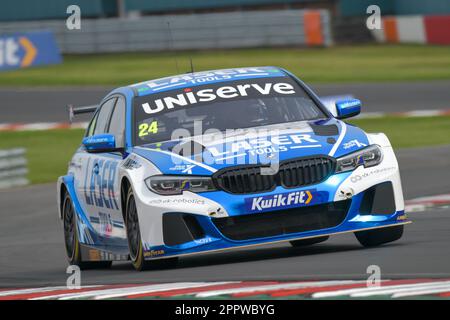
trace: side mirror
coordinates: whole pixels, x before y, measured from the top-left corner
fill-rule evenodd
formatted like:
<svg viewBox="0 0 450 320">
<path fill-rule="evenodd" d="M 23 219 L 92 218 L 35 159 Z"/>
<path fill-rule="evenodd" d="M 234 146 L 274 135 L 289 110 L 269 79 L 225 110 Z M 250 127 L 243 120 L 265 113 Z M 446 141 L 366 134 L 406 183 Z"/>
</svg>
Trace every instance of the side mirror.
<svg viewBox="0 0 450 320">
<path fill-rule="evenodd" d="M 117 151 L 115 139 L 115 136 L 111 134 L 98 134 L 89 137 L 85 137 L 82 141 L 83 146 L 85 147 L 87 151 L 91 153 L 104 152 L 108 152 Z"/>
<path fill-rule="evenodd" d="M 336 102 L 337 118 L 340 119 L 350 118 L 359 114 L 361 110 L 361 101 L 357 99 L 351 99 L 349 100 L 344 100 L 338 101 Z"/>
</svg>

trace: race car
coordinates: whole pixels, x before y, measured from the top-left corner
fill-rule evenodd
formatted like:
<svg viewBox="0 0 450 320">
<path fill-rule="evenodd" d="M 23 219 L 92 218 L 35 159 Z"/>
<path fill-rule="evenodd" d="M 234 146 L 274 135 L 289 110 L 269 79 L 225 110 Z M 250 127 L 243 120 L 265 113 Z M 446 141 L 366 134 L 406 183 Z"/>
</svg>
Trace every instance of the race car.
<svg viewBox="0 0 450 320">
<path fill-rule="evenodd" d="M 391 144 L 384 133 L 368 133 L 341 120 L 360 114 L 361 102 L 356 99 L 337 101 L 329 110 L 308 86 L 290 72 L 277 67 L 266 66 L 195 72 L 143 82 L 115 89 L 104 98 L 98 106 L 71 108 L 72 115 L 91 111 L 93 115 L 80 146 L 70 161 L 67 174 L 59 178 L 57 184 L 58 208 L 64 231 L 65 245 L 69 262 L 82 268 L 109 267 L 113 261 L 130 260 L 136 270 L 172 266 L 183 256 L 275 243 L 288 242 L 294 247 L 319 243 L 336 234 L 353 233 L 363 246 L 375 246 L 397 240 L 402 236 L 404 225 L 410 223 L 404 211 L 404 203 L 398 164 Z"/>
</svg>

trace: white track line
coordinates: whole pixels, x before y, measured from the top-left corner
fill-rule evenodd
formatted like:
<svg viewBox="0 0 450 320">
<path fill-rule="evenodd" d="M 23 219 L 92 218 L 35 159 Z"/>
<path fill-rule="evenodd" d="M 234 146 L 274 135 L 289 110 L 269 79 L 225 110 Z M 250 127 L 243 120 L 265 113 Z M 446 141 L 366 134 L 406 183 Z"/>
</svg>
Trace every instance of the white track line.
<svg viewBox="0 0 450 320">
<path fill-rule="evenodd" d="M 423 289 L 425 287 L 429 287 L 441 285 L 450 285 L 450 281 L 441 282 L 425 282 L 414 284 L 410 284 L 387 286 L 360 288 L 353 289 L 339 290 L 328 292 L 319 292 L 312 295 L 313 298 L 327 298 L 340 296 L 361 297 L 366 297 L 374 295 L 393 293 L 397 292 L 397 290 L 407 290 L 411 291 L 419 289 Z"/>
<path fill-rule="evenodd" d="M 450 194 L 443 194 L 439 195 L 429 196 L 424 197 L 420 197 L 405 201 L 409 204 L 424 203 L 435 202 L 448 201 L 450 204 Z"/>
<path fill-rule="evenodd" d="M 398 298 L 415 296 L 420 295 L 427 295 L 441 293 L 446 292 L 450 292 L 450 286 L 443 286 L 445 287 L 436 288 L 425 290 L 410 291 L 408 292 L 394 293 L 396 294 L 392 295 L 392 298 Z"/>
<path fill-rule="evenodd" d="M 364 282 L 366 281 L 357 281 L 345 280 L 343 281 L 334 281 L 312 282 L 293 282 L 281 284 L 263 285 L 246 287 L 226 289 L 222 290 L 217 290 L 199 293 L 194 296 L 200 298 L 206 298 L 214 296 L 223 295 L 235 294 L 240 293 L 247 293 L 274 290 L 295 289 L 299 288 L 316 287 L 320 287 L 338 285 L 354 284 Z"/>
<path fill-rule="evenodd" d="M 57 286 L 53 287 L 45 287 L 37 288 L 19 289 L 4 291 L 0 291 L 0 297 L 2 297 L 14 295 L 23 295 L 37 293 L 51 292 L 55 291 L 64 290 L 68 290 L 67 286 Z M 91 286 L 84 286 L 79 289 L 85 289 L 95 287 L 103 287 L 103 285 L 95 285 Z"/>
<path fill-rule="evenodd" d="M 68 293 L 35 298 L 31 300 L 38 300 L 57 299 L 61 300 L 84 299 L 90 298 L 97 299 L 104 299 L 108 298 L 125 296 L 133 294 L 147 293 L 160 291 L 164 291 L 196 287 L 203 286 L 208 284 L 212 285 L 217 284 L 222 284 L 221 282 L 213 283 L 208 283 L 196 282 L 198 283 L 188 282 L 184 283 L 176 283 L 156 284 L 148 285 L 117 288 L 112 289 L 96 290 L 86 292 L 72 293 Z"/>
<path fill-rule="evenodd" d="M 416 198 L 409 200 L 405 200 L 405 212 L 422 212 L 427 210 L 428 208 L 438 206 L 450 205 L 450 194 L 440 194 L 442 195 L 429 196 Z"/>
<path fill-rule="evenodd" d="M 422 284 L 415 287 L 410 287 L 396 288 L 384 287 L 384 290 L 380 290 L 372 292 L 363 292 L 350 295 L 352 297 L 367 297 L 377 295 L 390 295 L 398 293 L 402 293 L 413 292 L 419 290 L 427 290 L 439 288 L 449 288 L 450 286 L 450 281 L 442 283 L 432 283 L 428 284 L 422 283 Z"/>
<path fill-rule="evenodd" d="M 32 298 L 29 300 L 35 300 L 58 299 L 62 300 L 81 299 L 92 299 L 99 300 L 124 297 L 130 295 L 136 295 L 155 292 L 162 292 L 182 289 L 197 288 L 202 288 L 210 286 L 238 283 L 242 283 L 239 281 L 232 281 L 228 282 L 186 282 L 148 285 L 125 287 L 110 289 L 101 289 L 74 293 L 54 294 L 50 293 L 60 290 L 68 290 L 65 286 L 10 290 L 0 292 L 0 296 L 22 295 L 37 293 L 49 293 L 47 296 Z M 313 293 L 311 298 L 326 298 L 342 296 L 348 296 L 351 298 L 360 298 L 383 295 L 391 295 L 391 298 L 397 298 L 440 293 L 445 292 L 450 292 L 450 280 L 444 281 L 424 282 L 411 284 L 395 285 L 389 285 L 377 287 L 371 287 L 347 289 Z M 194 294 L 195 298 L 207 298 L 222 295 L 228 295 L 242 293 L 254 293 L 275 290 L 288 290 L 304 288 L 321 288 L 329 286 L 343 285 L 365 283 L 365 280 L 354 281 L 350 280 L 344 280 L 340 281 L 322 281 L 306 282 L 306 281 L 283 283 L 267 285 L 254 285 L 228 289 L 207 291 Z M 85 286 L 80 289 L 88 289 L 103 286 Z"/>
<path fill-rule="evenodd" d="M 87 127 L 88 122 L 78 122 L 70 124 L 65 122 L 40 122 L 36 123 L 23 124 L 17 123 L 8 123 L 0 124 L 0 131 L 38 131 L 56 129 L 79 129 L 79 128 L 83 129 Z"/>
<path fill-rule="evenodd" d="M 149 293 L 163 291 L 169 291 L 181 289 L 197 288 L 201 288 L 210 286 L 236 283 L 240 282 L 214 282 L 210 283 L 195 283 L 180 285 L 175 283 L 173 286 L 167 286 L 160 288 L 153 288 L 150 290 L 143 290 L 139 288 L 130 292 L 130 291 L 123 293 L 112 294 L 102 295 L 95 296 L 94 300 L 99 300 L 115 298 L 121 297 L 133 294 L 132 295 Z"/>
<path fill-rule="evenodd" d="M 437 116 L 441 115 L 441 110 L 417 110 L 415 111 L 405 112 L 406 115 L 410 117 L 418 117 L 433 116 Z"/>
<path fill-rule="evenodd" d="M 450 109 L 442 109 L 438 110 L 434 109 L 436 110 L 417 110 L 402 112 L 393 113 L 385 112 L 368 112 L 362 113 L 356 117 L 360 119 L 369 118 L 377 118 L 389 116 L 400 117 L 433 117 L 438 116 L 449 115 L 450 113 Z"/>
</svg>

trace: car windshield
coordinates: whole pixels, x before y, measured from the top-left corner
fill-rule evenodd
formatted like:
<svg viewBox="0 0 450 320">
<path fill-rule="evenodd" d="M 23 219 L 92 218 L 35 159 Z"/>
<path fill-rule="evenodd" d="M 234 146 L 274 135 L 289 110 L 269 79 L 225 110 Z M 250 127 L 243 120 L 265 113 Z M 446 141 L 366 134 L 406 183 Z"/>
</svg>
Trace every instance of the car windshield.
<svg viewBox="0 0 450 320">
<path fill-rule="evenodd" d="M 173 140 L 172 134 L 177 129 L 186 129 L 191 136 L 200 134 L 194 128 L 194 123 L 198 124 L 201 120 L 202 133 L 211 128 L 221 131 L 229 129 L 235 129 L 264 126 L 274 124 L 318 119 L 326 116 L 300 85 L 299 86 L 291 77 L 280 77 L 251 79 L 202 85 L 167 91 L 134 98 L 134 135 L 135 145 L 141 145 L 158 142 Z"/>
</svg>

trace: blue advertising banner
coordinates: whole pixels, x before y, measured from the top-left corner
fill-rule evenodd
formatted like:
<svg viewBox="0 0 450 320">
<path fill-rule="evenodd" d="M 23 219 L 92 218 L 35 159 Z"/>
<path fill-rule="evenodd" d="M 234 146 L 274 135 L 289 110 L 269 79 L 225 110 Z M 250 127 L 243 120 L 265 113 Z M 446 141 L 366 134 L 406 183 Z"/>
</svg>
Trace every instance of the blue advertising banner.
<svg viewBox="0 0 450 320">
<path fill-rule="evenodd" d="M 54 37 L 52 32 L 44 31 L 40 31 L 38 32 L 29 32 L 4 36 L 0 36 L 0 71 L 24 68 L 40 65 L 57 64 L 62 62 L 62 58 Z"/>
</svg>

